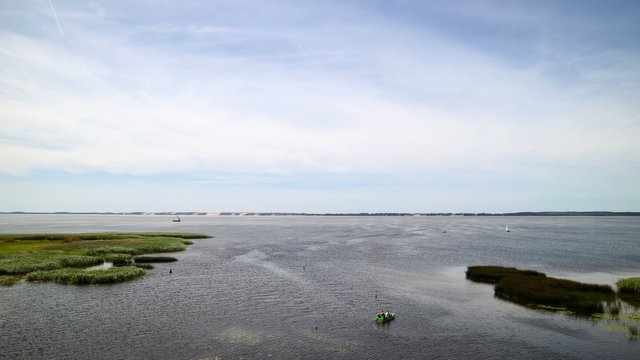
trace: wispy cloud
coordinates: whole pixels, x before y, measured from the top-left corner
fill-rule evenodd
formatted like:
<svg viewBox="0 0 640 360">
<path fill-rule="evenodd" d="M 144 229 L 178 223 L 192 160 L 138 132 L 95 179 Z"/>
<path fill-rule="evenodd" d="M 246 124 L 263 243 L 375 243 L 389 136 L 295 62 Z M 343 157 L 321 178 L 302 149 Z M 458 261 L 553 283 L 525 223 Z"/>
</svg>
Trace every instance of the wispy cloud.
<svg viewBox="0 0 640 360">
<path fill-rule="evenodd" d="M 64 34 L 63 30 L 55 10 L 52 0 L 49 0 L 49 2 L 53 16 L 55 19 L 59 32 L 61 37 L 64 38 Z"/>
</svg>

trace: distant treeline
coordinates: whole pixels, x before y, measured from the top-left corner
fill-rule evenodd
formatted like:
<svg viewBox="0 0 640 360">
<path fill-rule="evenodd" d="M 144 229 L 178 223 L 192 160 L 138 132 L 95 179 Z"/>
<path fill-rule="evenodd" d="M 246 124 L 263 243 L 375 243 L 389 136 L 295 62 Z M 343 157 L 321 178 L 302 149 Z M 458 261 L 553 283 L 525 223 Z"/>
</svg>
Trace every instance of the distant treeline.
<svg viewBox="0 0 640 360">
<path fill-rule="evenodd" d="M 0 212 L 0 214 L 42 214 L 65 215 L 169 215 L 173 216 L 180 215 L 196 215 L 227 216 L 484 216 L 488 217 L 493 216 L 640 216 L 640 212 L 622 212 L 600 211 L 553 211 L 531 212 L 491 213 L 398 213 L 394 212 L 382 213 L 300 213 L 278 212 L 217 212 L 213 213 L 201 212 L 22 212 L 16 211 L 14 212 Z"/>
</svg>

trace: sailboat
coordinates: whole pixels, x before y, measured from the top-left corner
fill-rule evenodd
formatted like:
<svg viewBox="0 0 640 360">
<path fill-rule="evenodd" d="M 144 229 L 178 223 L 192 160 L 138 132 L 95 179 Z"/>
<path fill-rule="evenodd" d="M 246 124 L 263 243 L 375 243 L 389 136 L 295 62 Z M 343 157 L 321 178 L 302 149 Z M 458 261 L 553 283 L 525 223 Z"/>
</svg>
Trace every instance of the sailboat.
<svg viewBox="0 0 640 360">
<path fill-rule="evenodd" d="M 175 222 L 181 222 L 181 220 L 179 216 L 178 216 L 171 221 Z"/>
<path fill-rule="evenodd" d="M 506 226 L 505 230 L 507 231 L 505 232 L 510 232 L 510 230 L 508 226 Z"/>
</svg>

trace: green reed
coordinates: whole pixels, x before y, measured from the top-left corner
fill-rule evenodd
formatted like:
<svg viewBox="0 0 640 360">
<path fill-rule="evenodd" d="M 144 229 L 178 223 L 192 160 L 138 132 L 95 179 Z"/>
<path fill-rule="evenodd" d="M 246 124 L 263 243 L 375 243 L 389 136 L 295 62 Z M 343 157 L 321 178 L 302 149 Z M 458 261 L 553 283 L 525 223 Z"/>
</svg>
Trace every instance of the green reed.
<svg viewBox="0 0 640 360">
<path fill-rule="evenodd" d="M 500 281 L 503 277 L 514 275 L 521 275 L 546 277 L 546 274 L 531 270 L 521 270 L 513 267 L 491 266 L 469 266 L 466 272 L 466 278 L 473 281 L 487 283 L 492 283 L 494 284 Z"/>
<path fill-rule="evenodd" d="M 68 268 L 55 270 L 43 271 L 37 271 L 27 274 L 26 279 L 29 281 L 52 281 L 64 284 L 101 284 L 116 283 L 125 281 L 129 281 L 144 275 L 146 271 L 137 267 L 129 266 L 123 267 L 115 267 L 104 270 L 94 270 L 72 269 Z"/>
<path fill-rule="evenodd" d="M 624 300 L 636 306 L 640 307 L 640 277 L 633 277 L 622 279 L 617 281 L 616 284 L 618 288 L 619 296 Z"/>
<path fill-rule="evenodd" d="M 0 274 L 9 275 L 13 275 L 26 274 L 33 271 L 53 270 L 63 268 L 68 268 L 87 267 L 101 264 L 103 262 L 100 258 L 78 255 L 39 254 L 37 255 L 24 255 L 10 256 L 0 259 Z"/>
<path fill-rule="evenodd" d="M 88 275 L 81 272 L 71 271 L 75 268 L 85 268 L 101 264 L 104 261 L 111 262 L 115 265 L 133 265 L 132 268 L 140 270 L 141 264 L 132 264 L 132 256 L 153 253 L 161 253 L 183 251 L 196 239 L 211 238 L 207 235 L 190 233 L 65 233 L 63 234 L 0 234 L 0 276 L 19 276 L 30 275 L 32 279 L 56 279 L 60 276 L 67 276 L 59 282 L 72 283 L 91 283 L 97 274 Z M 74 278 L 83 279 L 90 276 L 89 280 L 75 280 Z M 161 262 L 164 260 L 156 260 L 152 262 Z M 70 270 L 68 272 L 56 270 Z"/>
<path fill-rule="evenodd" d="M 534 306 L 541 305 L 552 307 L 562 308 L 581 315 L 589 315 L 604 312 L 603 302 L 612 302 L 615 298 L 615 293 L 611 287 L 607 285 L 586 284 L 569 280 L 546 277 L 522 275 L 513 275 L 502 278 L 495 286 L 495 295 L 500 298 L 521 304 Z"/>
<path fill-rule="evenodd" d="M 17 276 L 5 275 L 0 275 L 0 286 L 4 286 L 9 287 L 7 286 L 12 286 L 17 283 L 20 279 L 21 278 Z"/>
<path fill-rule="evenodd" d="M 635 294 L 640 294 L 640 277 L 633 277 L 631 278 L 627 278 L 618 280 L 616 283 L 620 292 L 622 293 Z"/>
<path fill-rule="evenodd" d="M 522 270 L 510 267 L 492 266 L 470 266 L 466 273 L 466 277 L 473 281 L 495 284 L 495 296 L 522 305 L 547 309 L 566 310 L 583 315 L 590 315 L 596 313 L 602 313 L 604 309 L 603 303 L 611 303 L 615 298 L 615 293 L 609 285 L 586 284 L 568 280 L 549 277 L 542 273 L 530 270 Z"/>
<path fill-rule="evenodd" d="M 134 258 L 134 262 L 137 263 L 157 263 L 170 262 L 174 262 L 178 260 L 174 257 L 162 256 L 139 256 Z"/>
</svg>

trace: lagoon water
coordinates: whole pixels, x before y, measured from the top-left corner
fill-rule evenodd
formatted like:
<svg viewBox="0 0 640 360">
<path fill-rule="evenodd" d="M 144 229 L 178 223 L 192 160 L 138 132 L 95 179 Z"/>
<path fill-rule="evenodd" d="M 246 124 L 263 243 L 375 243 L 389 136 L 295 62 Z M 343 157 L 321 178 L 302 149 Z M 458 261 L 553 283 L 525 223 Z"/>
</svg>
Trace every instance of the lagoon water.
<svg viewBox="0 0 640 360">
<path fill-rule="evenodd" d="M 589 282 L 611 284 L 621 277 L 640 276 L 640 217 L 231 217 L 185 216 L 182 223 L 172 223 L 171 217 L 157 216 L 0 215 L 0 233 L 51 232 L 156 231 L 201 232 L 215 237 L 196 241 L 187 251 L 175 254 L 179 262 L 157 265 L 145 277 L 128 283 L 103 286 L 80 286 L 23 282 L 8 288 L 0 287 L 0 358 L 13 359 L 241 359 L 391 359 L 639 359 L 640 341 L 630 339 L 626 334 L 610 330 L 617 325 L 609 320 L 592 321 L 559 313 L 532 310 L 494 298 L 492 286 L 464 280 L 467 265 L 495 264 L 538 270 L 549 275 Z M 397 311 L 397 319 L 381 326 L 373 321 L 375 313 L 382 308 Z"/>
</svg>

